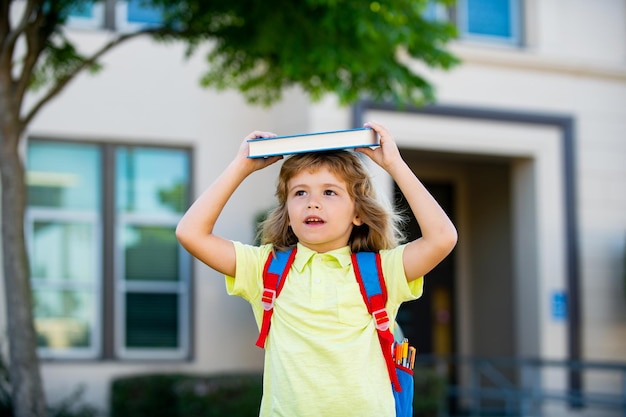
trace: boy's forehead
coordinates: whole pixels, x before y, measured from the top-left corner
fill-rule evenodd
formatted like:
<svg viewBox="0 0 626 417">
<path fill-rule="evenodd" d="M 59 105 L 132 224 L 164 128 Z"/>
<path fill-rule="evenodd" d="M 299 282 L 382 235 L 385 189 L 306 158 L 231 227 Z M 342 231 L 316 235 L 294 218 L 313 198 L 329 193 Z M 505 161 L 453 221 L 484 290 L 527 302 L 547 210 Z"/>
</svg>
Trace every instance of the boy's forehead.
<svg viewBox="0 0 626 417">
<path fill-rule="evenodd" d="M 316 180 L 324 180 L 324 182 L 328 182 L 328 179 L 332 179 L 336 182 L 343 184 L 345 184 L 345 180 L 339 175 L 327 167 L 329 166 L 322 165 L 320 166 L 312 167 L 302 170 L 291 177 L 288 182 L 290 184 L 294 184 L 294 182 L 300 182 L 304 181 L 309 182 L 316 182 Z"/>
</svg>

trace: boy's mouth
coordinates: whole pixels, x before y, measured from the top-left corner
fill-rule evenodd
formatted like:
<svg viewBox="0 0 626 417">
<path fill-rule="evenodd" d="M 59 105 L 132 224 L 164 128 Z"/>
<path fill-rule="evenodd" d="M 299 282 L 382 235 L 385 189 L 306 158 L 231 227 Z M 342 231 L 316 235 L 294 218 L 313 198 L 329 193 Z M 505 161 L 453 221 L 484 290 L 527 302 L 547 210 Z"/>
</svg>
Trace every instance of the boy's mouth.
<svg viewBox="0 0 626 417">
<path fill-rule="evenodd" d="M 306 218 L 305 217 L 304 223 L 308 225 L 315 224 L 322 224 L 326 222 L 322 219 L 316 216 L 310 216 Z"/>
</svg>

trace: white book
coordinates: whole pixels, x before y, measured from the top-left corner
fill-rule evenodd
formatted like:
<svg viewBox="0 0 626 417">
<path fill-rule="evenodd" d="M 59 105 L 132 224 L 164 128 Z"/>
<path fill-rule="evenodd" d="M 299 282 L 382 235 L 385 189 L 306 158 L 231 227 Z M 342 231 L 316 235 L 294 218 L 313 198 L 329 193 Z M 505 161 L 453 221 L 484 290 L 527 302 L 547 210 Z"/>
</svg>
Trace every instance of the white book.
<svg viewBox="0 0 626 417">
<path fill-rule="evenodd" d="M 249 146 L 249 158 L 257 158 L 281 155 L 322 151 L 363 147 L 371 147 L 380 145 L 378 136 L 374 130 L 370 128 L 354 128 L 356 129 L 341 130 L 274 137 L 268 138 L 257 138 L 248 140 Z"/>
</svg>

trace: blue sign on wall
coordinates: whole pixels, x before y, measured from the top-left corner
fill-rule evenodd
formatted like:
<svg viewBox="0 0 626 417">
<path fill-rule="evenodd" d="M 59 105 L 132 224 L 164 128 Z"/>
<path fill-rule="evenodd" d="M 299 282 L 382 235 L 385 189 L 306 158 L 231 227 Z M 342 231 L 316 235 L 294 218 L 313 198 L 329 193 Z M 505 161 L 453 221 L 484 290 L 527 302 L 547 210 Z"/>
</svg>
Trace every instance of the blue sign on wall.
<svg viewBox="0 0 626 417">
<path fill-rule="evenodd" d="M 553 319 L 561 321 L 567 319 L 567 294 L 563 291 L 556 291 L 552 293 L 551 307 L 552 315 Z"/>
</svg>

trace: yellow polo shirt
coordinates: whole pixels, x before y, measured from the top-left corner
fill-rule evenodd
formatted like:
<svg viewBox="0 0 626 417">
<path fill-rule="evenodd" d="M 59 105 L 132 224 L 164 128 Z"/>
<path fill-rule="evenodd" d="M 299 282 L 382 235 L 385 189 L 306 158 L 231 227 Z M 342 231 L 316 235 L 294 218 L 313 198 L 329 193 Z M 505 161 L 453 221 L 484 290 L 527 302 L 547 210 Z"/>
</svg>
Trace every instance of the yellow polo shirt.
<svg viewBox="0 0 626 417">
<path fill-rule="evenodd" d="M 366 307 L 353 271 L 349 246 L 321 254 L 298 244 L 297 254 L 281 293 L 276 301 L 268 337 L 265 344 L 264 388 L 260 417 L 377 417 L 394 416 L 395 410 L 390 380 L 373 320 Z M 262 322 L 263 310 L 260 300 L 263 289 L 262 270 L 272 247 L 268 245 L 257 247 L 235 242 L 236 256 L 236 277 L 226 277 L 227 294 L 240 296 L 250 302 L 258 327 Z M 402 262 L 403 245 L 394 249 L 381 251 L 382 266 L 388 293 L 387 311 L 393 321 L 401 303 L 421 297 L 423 286 L 423 278 L 407 283 Z"/>
</svg>

